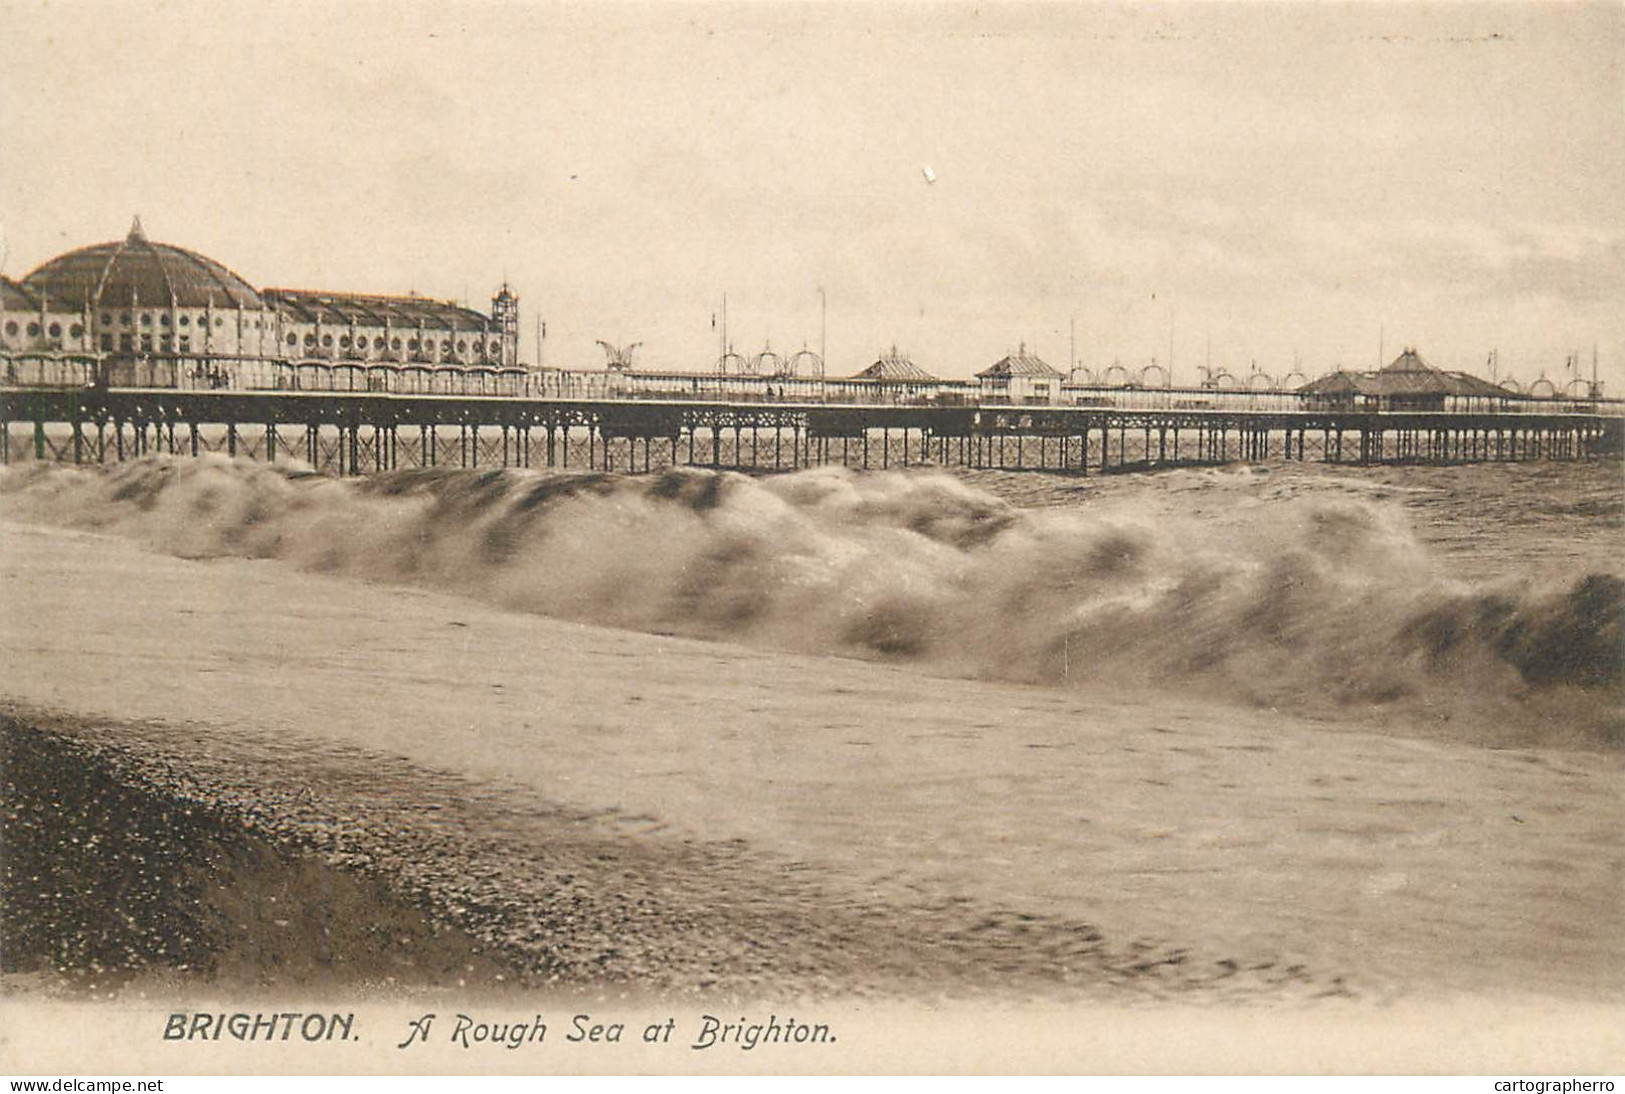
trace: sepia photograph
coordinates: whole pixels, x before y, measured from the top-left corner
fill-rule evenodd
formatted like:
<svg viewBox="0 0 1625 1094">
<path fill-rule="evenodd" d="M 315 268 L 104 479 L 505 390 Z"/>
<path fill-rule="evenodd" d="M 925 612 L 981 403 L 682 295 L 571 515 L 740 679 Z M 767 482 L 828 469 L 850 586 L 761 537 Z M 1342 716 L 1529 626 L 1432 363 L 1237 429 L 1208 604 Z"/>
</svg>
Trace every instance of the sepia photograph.
<svg viewBox="0 0 1625 1094">
<path fill-rule="evenodd" d="M 1622 3 L 867 2 L 0 0 L 0 1073 L 13 1080 L 122 1077 L 131 1092 L 184 1076 L 858 1075 L 1461 1076 L 1577 1080 L 1625 1073 L 1625 14 Z"/>
</svg>

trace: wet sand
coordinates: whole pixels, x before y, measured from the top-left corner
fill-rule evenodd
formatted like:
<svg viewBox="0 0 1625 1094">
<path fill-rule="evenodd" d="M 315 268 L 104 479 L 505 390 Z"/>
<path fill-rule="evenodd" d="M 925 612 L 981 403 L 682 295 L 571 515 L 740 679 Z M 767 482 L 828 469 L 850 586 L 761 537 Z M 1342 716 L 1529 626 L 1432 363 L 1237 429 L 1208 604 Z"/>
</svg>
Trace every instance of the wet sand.
<svg viewBox="0 0 1625 1094">
<path fill-rule="evenodd" d="M 935 678 L 890 666 L 619 631 L 509 612 L 450 596 L 296 573 L 272 562 L 174 560 L 98 535 L 0 524 L 0 647 L 6 708 L 24 725 L 69 737 L 124 772 L 372 880 L 528 977 L 567 983 L 638 983 L 672 993 L 1078 998 L 1105 1001 L 1492 999 L 1617 1001 L 1625 994 L 1624 885 L 1625 780 L 1618 755 L 1577 750 L 1494 750 L 1177 699 L 1120 700 L 979 681 Z"/>
</svg>

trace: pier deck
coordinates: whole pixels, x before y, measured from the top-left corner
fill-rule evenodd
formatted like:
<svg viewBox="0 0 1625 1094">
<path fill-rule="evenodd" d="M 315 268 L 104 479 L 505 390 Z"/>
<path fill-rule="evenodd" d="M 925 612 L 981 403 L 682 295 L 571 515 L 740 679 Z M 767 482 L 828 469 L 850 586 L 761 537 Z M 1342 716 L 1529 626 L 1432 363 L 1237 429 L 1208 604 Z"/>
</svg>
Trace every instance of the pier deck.
<svg viewBox="0 0 1625 1094">
<path fill-rule="evenodd" d="M 7 463 L 33 459 L 95 465 L 159 452 L 192 455 L 215 452 L 267 461 L 299 460 L 322 472 L 347 475 L 410 467 L 547 467 L 637 473 L 686 466 L 765 472 L 831 465 L 875 470 L 924 464 L 1093 474 L 1189 465 L 1294 460 L 1340 463 L 1433 463 L 1580 459 L 1622 452 L 1625 416 L 1580 412 L 1382 412 L 1327 410 L 1144 409 L 1055 406 L 935 406 L 531 399 L 362 393 L 241 392 L 81 389 L 0 389 L 0 457 Z"/>
</svg>

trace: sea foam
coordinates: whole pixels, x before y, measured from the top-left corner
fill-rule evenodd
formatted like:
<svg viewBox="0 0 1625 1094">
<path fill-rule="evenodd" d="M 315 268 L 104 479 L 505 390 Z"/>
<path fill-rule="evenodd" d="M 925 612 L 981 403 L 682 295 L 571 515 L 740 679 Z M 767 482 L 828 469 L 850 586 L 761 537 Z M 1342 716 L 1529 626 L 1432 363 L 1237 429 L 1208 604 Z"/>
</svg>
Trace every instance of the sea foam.
<svg viewBox="0 0 1625 1094">
<path fill-rule="evenodd" d="M 1063 508 L 1022 509 L 938 470 L 860 474 L 833 467 L 760 478 L 689 468 L 643 477 L 524 471 L 406 470 L 348 481 L 212 455 L 200 459 L 152 457 L 107 468 L 10 467 L 0 479 L 0 515 L 127 536 L 183 558 L 272 558 L 312 571 L 428 587 L 528 612 L 633 629 L 915 664 L 935 671 L 1051 686 L 1207 697 L 1301 712 L 1485 723 L 1451 732 L 1471 739 L 1618 743 L 1625 676 L 1625 581 L 1600 572 L 1558 585 L 1530 581 L 1466 582 L 1438 563 L 1397 502 L 1343 493 L 1284 497 L 1217 520 L 1147 505 L 1122 492 Z"/>
</svg>

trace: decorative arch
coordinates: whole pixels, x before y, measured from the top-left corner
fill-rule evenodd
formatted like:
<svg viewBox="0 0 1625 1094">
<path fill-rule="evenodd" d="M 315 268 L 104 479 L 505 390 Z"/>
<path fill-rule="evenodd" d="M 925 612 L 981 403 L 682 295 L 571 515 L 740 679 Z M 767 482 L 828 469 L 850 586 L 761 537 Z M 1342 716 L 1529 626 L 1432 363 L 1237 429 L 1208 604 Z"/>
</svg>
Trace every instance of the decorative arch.
<svg viewBox="0 0 1625 1094">
<path fill-rule="evenodd" d="M 785 362 L 781 356 L 767 347 L 750 361 L 751 375 L 777 378 L 784 374 Z"/>
<path fill-rule="evenodd" d="M 822 379 L 825 375 L 823 358 L 818 354 L 808 349 L 804 348 L 787 359 L 785 372 L 781 374 L 782 378 L 815 379 Z"/>
<path fill-rule="evenodd" d="M 734 351 L 730 350 L 718 359 L 717 368 L 717 373 L 722 376 L 754 376 L 753 363 Z"/>
</svg>

